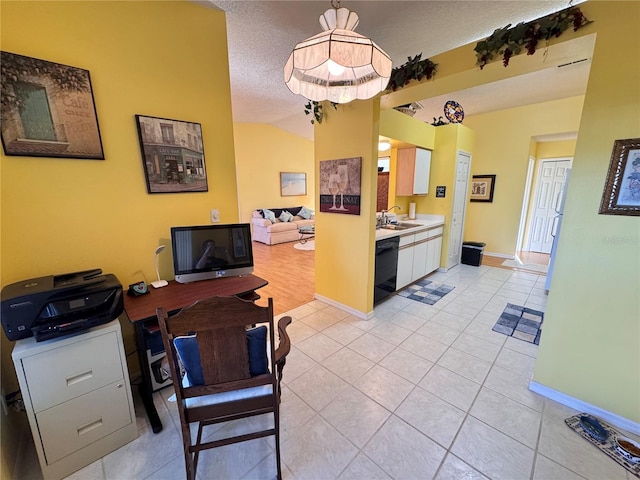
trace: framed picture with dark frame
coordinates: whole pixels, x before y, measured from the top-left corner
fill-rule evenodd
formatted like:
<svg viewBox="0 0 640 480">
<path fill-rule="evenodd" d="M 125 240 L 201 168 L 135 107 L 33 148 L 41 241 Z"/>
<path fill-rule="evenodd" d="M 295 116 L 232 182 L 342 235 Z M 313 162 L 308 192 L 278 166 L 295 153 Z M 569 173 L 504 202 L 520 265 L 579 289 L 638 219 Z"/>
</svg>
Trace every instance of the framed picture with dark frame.
<svg viewBox="0 0 640 480">
<path fill-rule="evenodd" d="M 640 138 L 633 139 L 615 140 L 611 157 L 604 190 L 598 214 L 640 216 Z"/>
<path fill-rule="evenodd" d="M 299 196 L 307 194 L 306 187 L 306 173 L 286 172 L 280 172 L 280 182 L 281 196 Z"/>
<path fill-rule="evenodd" d="M 8 156 L 48 157 L 104 160 L 104 156 L 89 71 L 83 69 L 3 51 L 0 54 L 0 62 L 2 66 L 0 78 L 1 114 L 1 135 L 4 152 Z"/>
<path fill-rule="evenodd" d="M 197 123 L 140 115 L 135 115 L 138 131 L 148 194 L 158 193 L 207 192 L 208 188 L 201 124 Z"/>
<path fill-rule="evenodd" d="M 473 175 L 472 177 L 470 199 L 471 202 L 492 202 L 494 193 L 496 174 L 490 175 Z"/>
<path fill-rule="evenodd" d="M 345 214 L 352 215 L 360 215 L 361 207 L 361 181 L 362 157 L 353 157 L 333 160 L 326 160 L 320 161 L 319 170 L 320 177 L 319 182 L 320 191 L 319 198 L 320 212 Z"/>
</svg>

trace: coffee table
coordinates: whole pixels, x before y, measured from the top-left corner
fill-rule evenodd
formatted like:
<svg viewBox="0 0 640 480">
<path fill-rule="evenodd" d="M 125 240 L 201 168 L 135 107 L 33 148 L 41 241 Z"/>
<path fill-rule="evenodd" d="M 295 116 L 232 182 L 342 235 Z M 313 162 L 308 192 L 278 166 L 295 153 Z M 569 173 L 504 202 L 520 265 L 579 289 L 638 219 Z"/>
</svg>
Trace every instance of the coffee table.
<svg viewBox="0 0 640 480">
<path fill-rule="evenodd" d="M 310 225 L 306 226 L 301 226 L 298 228 L 298 232 L 300 236 L 300 243 L 304 244 L 305 243 L 310 239 L 314 237 L 315 233 L 315 225 Z"/>
</svg>

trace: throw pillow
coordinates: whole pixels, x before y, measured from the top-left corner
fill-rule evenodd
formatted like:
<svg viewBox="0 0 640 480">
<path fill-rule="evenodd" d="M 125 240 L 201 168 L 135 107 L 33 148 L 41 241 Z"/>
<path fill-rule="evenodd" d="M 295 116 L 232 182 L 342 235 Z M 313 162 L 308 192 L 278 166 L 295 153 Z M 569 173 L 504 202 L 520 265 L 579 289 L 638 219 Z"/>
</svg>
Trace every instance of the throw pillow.
<svg viewBox="0 0 640 480">
<path fill-rule="evenodd" d="M 197 339 L 195 334 L 188 336 L 181 336 L 174 338 L 174 345 L 181 361 L 184 367 L 189 385 L 203 385 L 204 381 Z"/>
<path fill-rule="evenodd" d="M 310 219 L 313 214 L 313 211 L 304 206 L 303 205 L 297 215 L 305 219 Z"/>
<path fill-rule="evenodd" d="M 263 209 L 263 214 L 265 219 L 269 220 L 271 223 L 275 223 L 276 222 L 276 218 L 274 212 L 268 209 Z"/>
<path fill-rule="evenodd" d="M 279 221 L 280 220 L 283 222 L 289 222 L 293 220 L 293 215 L 287 211 L 285 210 L 284 210 L 279 217 Z"/>
<path fill-rule="evenodd" d="M 251 376 L 253 376 L 268 373 L 267 342 L 267 326 L 260 326 L 247 331 L 247 342 L 249 358 L 249 367 Z"/>
</svg>

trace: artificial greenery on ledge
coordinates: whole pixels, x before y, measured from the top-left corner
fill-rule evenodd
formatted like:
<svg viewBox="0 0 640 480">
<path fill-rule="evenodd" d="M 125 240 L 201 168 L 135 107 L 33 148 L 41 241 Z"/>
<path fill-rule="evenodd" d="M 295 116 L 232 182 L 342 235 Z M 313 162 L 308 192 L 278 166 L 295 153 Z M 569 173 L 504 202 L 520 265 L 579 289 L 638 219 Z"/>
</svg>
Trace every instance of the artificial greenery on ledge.
<svg viewBox="0 0 640 480">
<path fill-rule="evenodd" d="M 323 105 L 321 102 L 309 100 L 304 107 L 304 111 L 306 115 L 312 114 L 314 118 L 313 117 L 310 124 L 314 124 L 316 121 L 320 124 L 322 123 L 324 116 L 324 112 Z M 338 104 L 333 102 L 328 103 L 336 110 Z"/>
<path fill-rule="evenodd" d="M 407 63 L 393 69 L 392 70 L 389 82 L 385 91 L 394 91 L 407 85 L 412 80 L 416 80 L 421 81 L 424 77 L 428 80 L 432 79 L 437 70 L 437 64 L 433 63 L 430 59 L 421 59 L 421 53 L 412 58 L 408 57 Z"/>
<path fill-rule="evenodd" d="M 477 63 L 481 69 L 497 55 L 502 55 L 504 67 L 508 66 L 511 57 L 520 53 L 525 48 L 529 56 L 534 54 L 540 40 L 548 41 L 554 37 L 558 37 L 570 27 L 575 31 L 592 22 L 585 17 L 579 7 L 573 6 L 527 23 L 522 22 L 511 28 L 511 24 L 496 30 L 490 37 L 477 43 L 475 48 Z"/>
<path fill-rule="evenodd" d="M 428 59 L 421 60 L 421 53 L 412 58 L 410 56 L 406 63 L 392 70 L 389 82 L 385 91 L 394 91 L 405 86 L 412 80 L 432 79 L 436 72 L 437 65 Z M 304 111 L 306 115 L 313 115 L 311 122 L 313 125 L 315 122 L 322 123 L 324 116 L 323 104 L 321 102 L 309 100 L 305 106 Z M 333 102 L 328 103 L 336 110 L 338 104 Z"/>
</svg>

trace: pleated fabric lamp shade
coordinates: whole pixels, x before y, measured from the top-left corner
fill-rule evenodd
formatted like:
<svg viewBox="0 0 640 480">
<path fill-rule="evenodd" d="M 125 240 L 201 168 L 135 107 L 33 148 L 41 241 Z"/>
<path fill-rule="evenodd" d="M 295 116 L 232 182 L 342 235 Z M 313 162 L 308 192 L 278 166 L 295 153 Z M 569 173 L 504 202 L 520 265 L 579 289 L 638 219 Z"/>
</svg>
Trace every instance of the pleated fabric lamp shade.
<svg viewBox="0 0 640 480">
<path fill-rule="evenodd" d="M 284 77 L 286 85 L 293 93 L 301 95 L 310 100 L 319 101 L 328 100 L 335 103 L 347 103 L 356 99 L 369 99 L 385 89 L 389 81 L 392 68 L 392 60 L 374 41 L 353 31 L 359 23 L 358 15 L 346 8 L 334 8 L 329 9 L 321 15 L 319 21 L 324 31 L 296 45 L 285 64 Z"/>
</svg>

